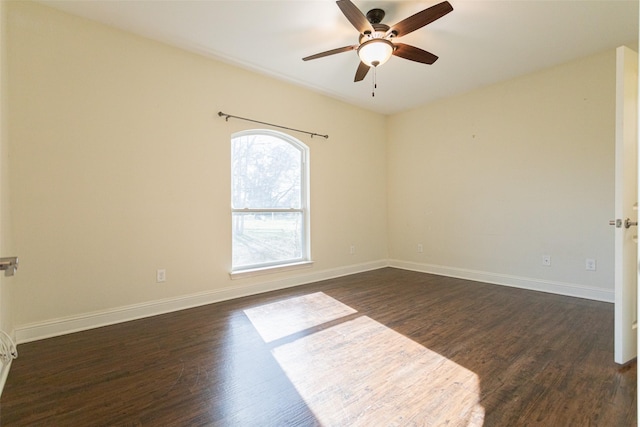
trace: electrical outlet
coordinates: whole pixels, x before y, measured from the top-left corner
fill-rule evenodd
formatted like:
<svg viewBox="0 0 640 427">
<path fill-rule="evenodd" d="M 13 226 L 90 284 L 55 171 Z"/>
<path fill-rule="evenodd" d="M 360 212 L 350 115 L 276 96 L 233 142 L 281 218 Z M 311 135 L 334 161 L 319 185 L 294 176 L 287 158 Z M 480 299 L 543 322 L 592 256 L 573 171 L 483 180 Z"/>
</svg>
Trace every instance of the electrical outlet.
<svg viewBox="0 0 640 427">
<path fill-rule="evenodd" d="M 421 244 L 417 244 L 417 252 L 419 253 L 423 253 L 423 245 Z"/>
<path fill-rule="evenodd" d="M 355 245 L 351 245 L 350 248 L 350 253 L 351 255 L 355 254 L 356 250 L 356 249 Z"/>
<path fill-rule="evenodd" d="M 591 271 L 596 271 L 596 260 L 594 259 L 586 259 L 586 264 L 585 266 L 586 270 Z"/>
<path fill-rule="evenodd" d="M 551 266 L 551 256 L 549 255 L 543 255 L 542 258 L 542 265 L 545 266 Z"/>
<path fill-rule="evenodd" d="M 158 269 L 156 275 L 156 282 L 158 283 L 165 282 L 166 280 L 166 270 L 164 269 Z"/>
</svg>

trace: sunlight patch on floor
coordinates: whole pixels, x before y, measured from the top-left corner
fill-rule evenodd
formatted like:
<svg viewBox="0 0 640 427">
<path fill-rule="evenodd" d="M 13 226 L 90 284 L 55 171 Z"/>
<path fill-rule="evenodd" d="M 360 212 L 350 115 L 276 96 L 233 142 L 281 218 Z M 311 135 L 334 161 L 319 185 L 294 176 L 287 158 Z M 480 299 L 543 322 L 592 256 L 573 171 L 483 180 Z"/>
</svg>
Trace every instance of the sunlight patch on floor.
<svg viewBox="0 0 640 427">
<path fill-rule="evenodd" d="M 480 384 L 476 374 L 366 316 L 361 316 L 326 328 L 273 348 L 272 353 L 292 383 L 323 426 L 418 425 L 483 426 L 484 408 L 479 404 Z M 323 311 L 331 299 L 336 303 L 336 313 L 345 306 L 341 303 L 323 294 Z M 295 303 L 295 299 L 283 301 L 280 307 L 285 313 L 298 310 L 288 306 Z M 288 330 L 306 330 L 305 316 L 300 316 L 303 322 L 301 326 L 285 325 Z M 252 319 L 256 329 L 260 330 L 259 321 Z M 299 309 L 310 310 L 313 305 L 308 304 Z M 273 316 L 279 317 L 272 304 Z M 270 328 L 274 327 L 273 319 L 269 319 Z"/>
<path fill-rule="evenodd" d="M 300 296 L 248 309 L 244 311 L 264 341 L 268 343 L 293 334 L 343 317 L 358 312 L 352 308 L 336 300 L 321 292 Z"/>
</svg>

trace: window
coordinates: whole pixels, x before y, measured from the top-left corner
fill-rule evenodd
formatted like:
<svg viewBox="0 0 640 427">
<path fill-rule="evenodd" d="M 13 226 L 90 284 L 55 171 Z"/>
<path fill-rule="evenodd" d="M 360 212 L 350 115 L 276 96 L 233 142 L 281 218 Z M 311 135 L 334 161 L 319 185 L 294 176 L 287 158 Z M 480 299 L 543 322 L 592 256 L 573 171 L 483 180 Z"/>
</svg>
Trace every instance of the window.
<svg viewBox="0 0 640 427">
<path fill-rule="evenodd" d="M 233 134 L 231 140 L 232 164 L 232 272 L 288 265 L 309 261 L 308 160 L 308 147 L 296 139 L 283 133 L 265 130 L 252 130 Z"/>
</svg>

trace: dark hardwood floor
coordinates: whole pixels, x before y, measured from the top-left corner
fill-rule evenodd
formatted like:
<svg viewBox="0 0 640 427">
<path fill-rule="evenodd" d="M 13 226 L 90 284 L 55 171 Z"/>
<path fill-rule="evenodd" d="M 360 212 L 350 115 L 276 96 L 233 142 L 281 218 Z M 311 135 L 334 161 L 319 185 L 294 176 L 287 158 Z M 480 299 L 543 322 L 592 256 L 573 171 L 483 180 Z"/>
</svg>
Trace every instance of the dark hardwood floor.
<svg viewBox="0 0 640 427">
<path fill-rule="evenodd" d="M 0 425 L 7 426 L 350 426 L 443 426 L 636 426 L 636 363 L 618 367 L 613 361 L 613 304 L 585 300 L 388 268 L 308 285 L 20 345 L 0 402 Z"/>
</svg>

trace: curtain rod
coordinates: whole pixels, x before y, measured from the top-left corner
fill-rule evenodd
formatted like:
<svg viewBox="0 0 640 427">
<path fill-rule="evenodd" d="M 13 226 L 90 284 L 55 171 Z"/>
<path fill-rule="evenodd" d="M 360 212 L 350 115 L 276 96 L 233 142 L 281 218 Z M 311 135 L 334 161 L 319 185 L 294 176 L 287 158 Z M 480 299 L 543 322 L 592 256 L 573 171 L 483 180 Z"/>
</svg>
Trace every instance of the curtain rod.
<svg viewBox="0 0 640 427">
<path fill-rule="evenodd" d="M 316 133 L 292 128 L 274 124 L 269 123 L 255 120 L 247 118 L 236 116 L 224 113 L 222 111 L 218 112 L 218 117 L 225 117 L 226 122 L 231 118 L 247 121 L 251 122 L 270 126 L 288 130 L 308 134 L 313 138 L 315 136 L 324 137 L 322 138 L 328 139 L 329 135 L 323 135 Z"/>
</svg>

